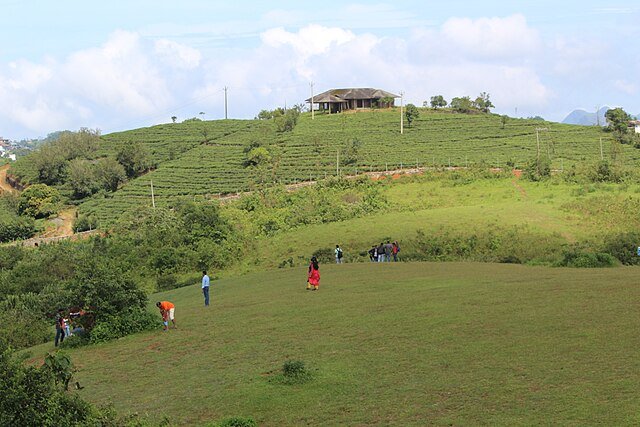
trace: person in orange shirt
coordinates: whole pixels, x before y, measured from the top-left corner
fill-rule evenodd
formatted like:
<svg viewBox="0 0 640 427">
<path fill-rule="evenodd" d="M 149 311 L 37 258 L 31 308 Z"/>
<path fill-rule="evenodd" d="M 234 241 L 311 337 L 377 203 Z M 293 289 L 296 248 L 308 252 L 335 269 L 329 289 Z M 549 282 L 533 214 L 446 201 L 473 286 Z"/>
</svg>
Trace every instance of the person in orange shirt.
<svg viewBox="0 0 640 427">
<path fill-rule="evenodd" d="M 170 319 L 172 323 L 174 328 L 177 329 L 177 326 L 174 317 L 175 305 L 168 301 L 162 301 L 155 304 L 160 310 L 163 320 L 164 330 L 167 331 L 168 329 L 168 319 Z"/>
</svg>

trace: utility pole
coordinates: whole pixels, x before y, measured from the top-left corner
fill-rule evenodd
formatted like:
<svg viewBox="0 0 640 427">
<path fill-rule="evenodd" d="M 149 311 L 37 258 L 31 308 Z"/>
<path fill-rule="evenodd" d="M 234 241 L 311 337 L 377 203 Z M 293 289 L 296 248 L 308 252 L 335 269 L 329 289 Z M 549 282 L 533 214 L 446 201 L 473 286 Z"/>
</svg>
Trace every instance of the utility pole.
<svg viewBox="0 0 640 427">
<path fill-rule="evenodd" d="M 224 103 L 225 119 L 229 118 L 228 117 L 227 100 L 227 94 L 228 88 L 226 85 L 224 88 Z"/>
<path fill-rule="evenodd" d="M 401 117 L 400 126 L 400 133 L 403 134 L 403 123 L 404 119 L 403 114 L 403 98 L 404 92 L 400 92 L 401 104 L 400 113 Z"/>
<path fill-rule="evenodd" d="M 150 183 L 151 187 L 152 206 L 155 210 L 155 201 L 154 192 L 153 183 L 151 179 Z"/>
<path fill-rule="evenodd" d="M 310 108 L 311 110 L 312 120 L 314 120 L 314 83 L 312 82 L 310 82 L 311 96 Z"/>
</svg>

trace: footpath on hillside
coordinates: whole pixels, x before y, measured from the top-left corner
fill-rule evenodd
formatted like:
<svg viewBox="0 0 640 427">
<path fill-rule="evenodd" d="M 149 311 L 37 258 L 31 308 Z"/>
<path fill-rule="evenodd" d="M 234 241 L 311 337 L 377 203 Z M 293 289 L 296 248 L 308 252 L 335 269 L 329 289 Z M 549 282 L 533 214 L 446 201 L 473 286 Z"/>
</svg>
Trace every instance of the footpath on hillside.
<svg viewBox="0 0 640 427">
<path fill-rule="evenodd" d="M 11 193 L 12 193 L 16 190 L 8 184 L 7 179 L 7 172 L 9 168 L 10 164 L 7 164 L 0 166 L 0 193 L 6 192 Z"/>
</svg>

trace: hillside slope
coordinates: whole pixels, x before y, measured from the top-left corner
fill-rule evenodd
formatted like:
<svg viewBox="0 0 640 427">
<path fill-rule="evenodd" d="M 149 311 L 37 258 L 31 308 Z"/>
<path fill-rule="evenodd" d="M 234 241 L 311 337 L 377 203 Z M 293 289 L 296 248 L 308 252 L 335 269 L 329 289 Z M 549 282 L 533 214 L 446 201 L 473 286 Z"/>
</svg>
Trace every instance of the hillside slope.
<svg viewBox="0 0 640 427">
<path fill-rule="evenodd" d="M 114 153 L 122 145 L 137 141 L 143 143 L 159 163 L 156 170 L 132 181 L 106 199 L 97 197 L 82 204 L 80 212 L 97 216 L 102 226 L 107 226 L 125 212 L 134 210 L 138 206 L 151 204 L 151 180 L 157 203 L 163 204 L 178 197 L 209 198 L 221 193 L 233 193 L 250 189 L 256 180 L 251 171 L 243 166 L 244 156 L 243 150 L 249 143 L 258 142 L 268 145 L 272 150 L 271 179 L 286 183 L 315 179 L 336 173 L 336 160 L 340 158 L 341 174 L 351 174 L 365 170 L 381 170 L 412 166 L 464 166 L 478 164 L 489 166 L 522 166 L 537 153 L 536 128 L 546 128 L 540 134 L 540 151 L 551 157 L 554 168 L 561 169 L 574 163 L 594 160 L 600 156 L 599 140 L 602 136 L 607 153 L 611 139 L 599 129 L 522 119 L 509 119 L 503 129 L 499 115 L 467 115 L 423 109 L 420 117 L 411 128 L 405 127 L 405 135 L 399 135 L 399 110 L 375 110 L 346 114 L 310 116 L 304 113 L 292 132 L 277 134 L 271 122 L 227 120 L 162 125 L 103 136 L 102 154 Z M 638 151 L 624 146 L 627 163 L 635 163 L 640 157 Z"/>
<path fill-rule="evenodd" d="M 640 297 L 633 268 L 579 270 L 468 263 L 405 263 L 321 265 L 322 281 L 320 292 L 304 291 L 305 268 L 263 272 L 243 277 L 214 281 L 212 307 L 204 309 L 198 285 L 152 296 L 154 300 L 174 301 L 179 330 L 160 331 L 127 337 L 112 343 L 70 351 L 79 369 L 76 377 L 85 388 L 80 393 L 96 403 L 113 402 L 118 410 L 148 413 L 157 419 L 165 415 L 178 424 L 194 424 L 231 416 L 251 416 L 261 425 L 370 425 L 591 424 L 618 425 L 639 423 L 636 385 L 640 379 L 640 342 L 635 332 L 640 326 L 639 308 L 628 303 Z M 285 386 L 268 381 L 286 360 L 303 360 L 314 371 L 315 379 L 305 385 Z M 50 345 L 33 349 L 36 361 Z"/>
</svg>

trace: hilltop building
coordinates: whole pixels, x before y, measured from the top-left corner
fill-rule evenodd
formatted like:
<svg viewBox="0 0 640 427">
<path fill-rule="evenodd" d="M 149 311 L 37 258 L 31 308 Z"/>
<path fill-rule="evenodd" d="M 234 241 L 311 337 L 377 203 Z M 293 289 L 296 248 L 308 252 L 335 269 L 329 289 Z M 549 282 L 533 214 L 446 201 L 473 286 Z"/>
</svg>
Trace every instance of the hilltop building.
<svg viewBox="0 0 640 427">
<path fill-rule="evenodd" d="M 317 95 L 313 96 L 313 102 L 312 108 L 316 108 L 313 105 L 318 104 L 317 110 L 333 113 L 350 110 L 379 107 L 390 107 L 394 106 L 395 99 L 400 96 L 383 90 L 370 88 L 346 88 L 344 89 L 332 89 Z M 306 103 L 312 103 L 312 97 L 306 100 Z"/>
</svg>

